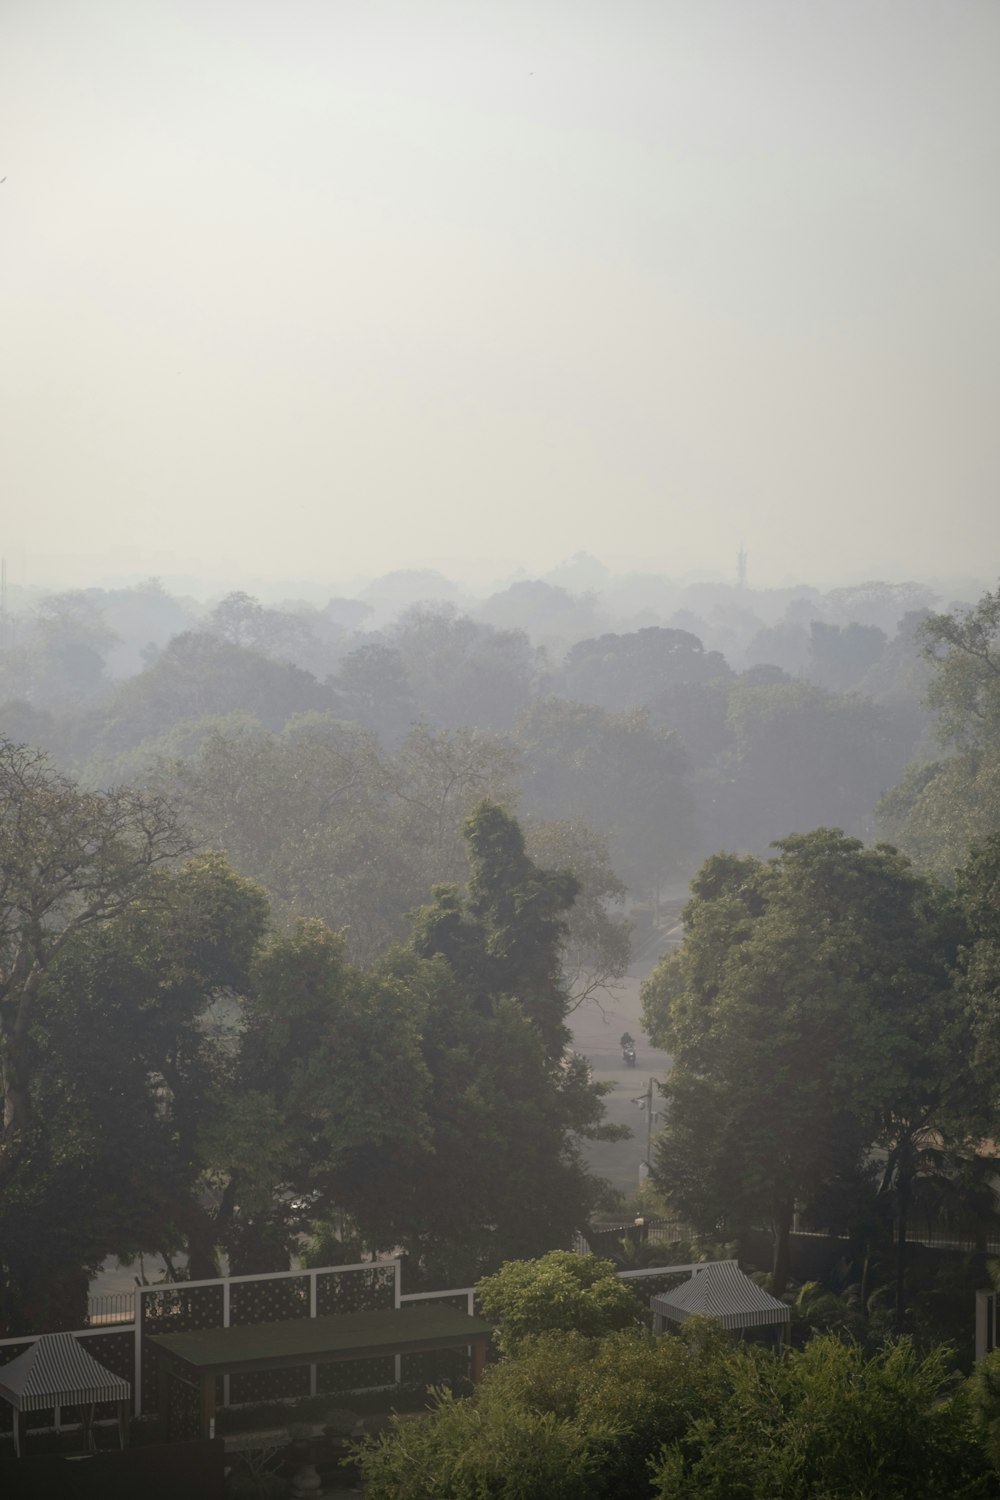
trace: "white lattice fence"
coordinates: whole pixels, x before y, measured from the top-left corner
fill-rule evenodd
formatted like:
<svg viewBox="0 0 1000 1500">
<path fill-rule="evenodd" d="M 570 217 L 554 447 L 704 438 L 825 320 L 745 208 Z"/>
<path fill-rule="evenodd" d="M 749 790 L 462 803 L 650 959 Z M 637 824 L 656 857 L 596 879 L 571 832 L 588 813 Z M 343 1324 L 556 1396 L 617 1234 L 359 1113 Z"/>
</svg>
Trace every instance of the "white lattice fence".
<svg viewBox="0 0 1000 1500">
<path fill-rule="evenodd" d="M 135 1335 L 134 1404 L 136 1415 L 156 1410 L 158 1398 L 158 1372 L 155 1346 L 147 1341 L 149 1334 L 186 1331 L 273 1322 L 400 1305 L 400 1263 L 396 1261 L 357 1264 L 137 1288 Z M 317 1366 L 311 1365 L 300 1369 L 220 1378 L 217 1402 L 219 1406 L 304 1397 L 318 1394 Z"/>
</svg>

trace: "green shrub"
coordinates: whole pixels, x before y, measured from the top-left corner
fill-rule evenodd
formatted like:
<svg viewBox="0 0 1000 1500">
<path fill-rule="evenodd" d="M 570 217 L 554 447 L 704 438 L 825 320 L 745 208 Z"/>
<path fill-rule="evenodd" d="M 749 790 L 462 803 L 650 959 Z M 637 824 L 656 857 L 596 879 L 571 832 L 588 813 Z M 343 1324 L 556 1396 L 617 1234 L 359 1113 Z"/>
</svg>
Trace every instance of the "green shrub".
<svg viewBox="0 0 1000 1500">
<path fill-rule="evenodd" d="M 784 1361 L 757 1347 L 739 1348 L 728 1356 L 718 1399 L 693 1423 L 685 1435 L 667 1446 L 653 1466 L 655 1500 L 856 1500 L 967 1500 L 996 1493 L 976 1430 L 971 1400 L 963 1387 L 955 1390 L 950 1351 L 941 1347 L 922 1359 L 906 1339 L 867 1359 L 860 1347 L 824 1334 Z"/>
<path fill-rule="evenodd" d="M 616 1276 L 613 1262 L 588 1255 L 556 1250 L 538 1259 L 509 1261 L 494 1275 L 481 1280 L 477 1289 L 484 1316 L 498 1324 L 496 1342 L 503 1352 L 510 1353 L 525 1337 L 552 1331 L 575 1331 L 594 1338 L 636 1322 L 640 1310 L 634 1293 Z"/>
<path fill-rule="evenodd" d="M 446 1391 L 439 1391 L 432 1416 L 415 1422 L 396 1422 L 391 1432 L 356 1448 L 354 1459 L 363 1476 L 366 1500 L 487 1500 L 576 1500 L 589 1494 L 596 1465 L 594 1445 L 612 1440 L 611 1430 L 590 1434 L 548 1412 L 535 1412 L 512 1405 L 494 1404 L 485 1409 L 477 1400 L 457 1400 Z"/>
</svg>

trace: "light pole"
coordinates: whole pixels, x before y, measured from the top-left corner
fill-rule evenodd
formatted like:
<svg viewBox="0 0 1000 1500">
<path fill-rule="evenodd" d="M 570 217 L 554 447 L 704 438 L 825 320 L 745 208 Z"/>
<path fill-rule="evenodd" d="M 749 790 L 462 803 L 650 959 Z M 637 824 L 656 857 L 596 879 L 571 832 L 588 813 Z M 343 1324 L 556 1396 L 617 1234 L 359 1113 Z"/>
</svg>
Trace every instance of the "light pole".
<svg viewBox="0 0 1000 1500">
<path fill-rule="evenodd" d="M 640 1095 L 634 1097 L 633 1101 L 646 1116 L 646 1140 L 645 1159 L 640 1163 L 639 1172 L 639 1183 L 640 1187 L 649 1174 L 651 1167 L 650 1159 L 651 1155 L 651 1138 L 654 1121 L 659 1119 L 659 1113 L 653 1111 L 653 1092 L 654 1082 L 651 1076 L 645 1091 Z"/>
</svg>

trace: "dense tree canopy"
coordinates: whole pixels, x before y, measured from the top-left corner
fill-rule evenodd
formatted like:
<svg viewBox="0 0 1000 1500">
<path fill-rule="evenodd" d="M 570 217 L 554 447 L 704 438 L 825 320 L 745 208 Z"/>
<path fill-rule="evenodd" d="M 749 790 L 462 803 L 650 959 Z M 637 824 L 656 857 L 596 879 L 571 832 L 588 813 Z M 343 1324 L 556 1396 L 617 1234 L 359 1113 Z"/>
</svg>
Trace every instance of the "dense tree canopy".
<svg viewBox="0 0 1000 1500">
<path fill-rule="evenodd" d="M 946 758 L 911 767 L 903 783 L 888 793 L 879 809 L 881 827 L 924 866 L 948 878 L 962 861 L 971 842 L 1000 829 L 1000 589 L 985 595 L 973 609 L 929 616 L 921 625 L 926 657 L 933 669 L 927 701 L 936 714 L 939 740 L 950 753 Z"/>
<path fill-rule="evenodd" d="M 420 1048 L 427 1003 L 427 975 L 375 970 L 364 973 L 345 962 L 343 940 L 316 920 L 257 948 L 243 1002 L 238 1051 L 223 1079 L 217 1106 L 203 1141 L 204 1162 L 217 1207 L 199 1227 L 202 1239 L 227 1251 L 231 1272 L 286 1269 L 300 1233 L 339 1210 L 354 1211 L 351 1187 L 360 1163 L 375 1182 L 392 1174 L 400 1158 L 408 1161 L 429 1149 L 430 1129 L 425 1108 L 430 1079 Z"/>
<path fill-rule="evenodd" d="M 688 879 L 697 859 L 718 846 L 762 850 L 791 826 L 835 825 L 867 834 L 875 802 L 898 781 L 907 758 L 937 753 L 921 701 L 923 664 L 913 658 L 913 621 L 932 597 L 925 588 L 873 583 L 823 596 L 815 589 L 755 590 L 701 582 L 685 588 L 640 575 L 617 581 L 602 566 L 573 564 L 565 578 L 601 580 L 605 595 L 571 595 L 550 579 L 517 581 L 479 611 L 433 572 L 386 578 L 355 600 L 263 602 L 240 590 L 205 606 L 172 597 L 153 579 L 132 589 L 81 591 L 34 600 L 31 612 L 5 624 L 0 641 L 0 729 L 49 750 L 90 785 L 105 787 L 148 777 L 157 756 L 186 761 L 196 757 L 210 721 L 253 722 L 275 735 L 305 713 L 335 716 L 371 734 L 378 754 L 392 759 L 416 729 L 472 734 L 510 733 L 522 715 L 579 717 L 581 703 L 620 720 L 648 709 L 648 728 L 674 731 L 692 770 L 665 800 L 644 730 L 604 754 L 604 730 L 569 726 L 577 741 L 572 775 L 546 788 L 547 768 L 523 756 L 507 786 L 482 789 L 506 800 L 515 791 L 531 815 L 583 821 L 607 838 L 615 874 L 638 896 L 661 880 Z M 970 751 L 907 783 L 884 807 L 887 831 L 941 871 L 960 862 L 980 804 L 995 801 L 993 760 Z M 363 836 L 338 848 L 333 858 L 353 896 L 350 944 L 363 929 L 386 936 L 385 918 L 363 894 L 374 845 Z M 555 735 L 530 730 L 542 761 L 559 759 L 565 747 L 544 747 Z"/>
<path fill-rule="evenodd" d="M 191 1276 L 213 1275 L 223 1250 L 235 1272 L 283 1269 L 303 1239 L 339 1218 L 368 1248 L 407 1249 L 413 1272 L 467 1282 L 511 1255 L 540 1253 L 584 1223 L 601 1190 L 582 1167 L 578 1138 L 601 1133 L 601 1092 L 578 1061 L 565 1056 L 570 993 L 562 957 L 578 883 L 570 872 L 536 865 L 511 814 L 484 802 L 466 823 L 468 885 L 439 886 L 415 917 L 410 941 L 363 969 L 349 961 L 344 938 L 315 918 L 269 932 L 265 893 L 214 853 L 180 865 L 189 844 L 168 801 L 133 793 L 85 793 L 33 753 L 6 745 L 3 756 L 3 924 L 0 930 L 0 1090 L 5 1114 L 0 1202 L 0 1313 L 9 1327 L 79 1324 L 88 1275 L 109 1253 L 184 1252 Z M 449 834 L 456 749 L 429 735 L 412 752 L 429 777 L 437 768 L 439 796 L 410 766 L 406 812 L 432 850 Z M 251 810 L 261 842 L 282 798 L 320 798 L 351 790 L 357 767 L 349 737 L 342 761 L 326 739 L 314 780 L 275 775 L 270 741 L 253 749 L 275 780 Z M 225 762 L 216 783 L 223 802 Z"/>
<path fill-rule="evenodd" d="M 538 653 L 522 630 L 498 630 L 444 607 L 417 606 L 406 612 L 388 634 L 388 644 L 396 650 L 411 695 L 419 706 L 421 717 L 440 727 L 510 728 L 531 698 L 542 663 Z"/>
<path fill-rule="evenodd" d="M 673 1204 L 700 1228 L 737 1231 L 757 1221 L 771 1224 L 775 1238 L 774 1276 L 779 1290 L 787 1278 L 788 1237 L 795 1203 L 807 1203 L 832 1172 L 846 1141 L 859 1151 L 878 1142 L 890 1155 L 889 1181 L 900 1184 L 913 1169 L 912 1149 L 923 1132 L 967 1132 L 982 1123 L 969 1114 L 971 1018 L 951 974 L 964 928 L 947 895 L 924 882 L 891 847 L 866 848 L 836 831 L 822 829 L 783 840 L 770 861 L 719 855 L 708 860 L 693 883 L 684 944 L 656 969 L 643 988 L 645 1026 L 652 1040 L 672 1053 L 674 1066 L 665 1088 L 668 1122 L 657 1152 L 654 1176 Z"/>
<path fill-rule="evenodd" d="M 0 1084 L 5 1108 L 0 1142 L 0 1186 L 23 1151 L 32 1116 L 31 1077 L 31 1040 L 41 983 L 70 942 L 82 931 L 111 920 L 144 894 L 152 873 L 190 848 L 190 841 L 168 802 L 127 789 L 105 794 L 87 793 L 54 771 L 41 753 L 3 741 L 0 745 Z"/>
<path fill-rule="evenodd" d="M 567 655 L 561 675 L 567 697 L 575 701 L 597 704 L 609 712 L 617 713 L 648 706 L 667 686 L 679 682 L 702 682 L 731 675 L 731 670 L 719 652 L 705 650 L 697 636 L 686 630 L 651 626 L 623 634 L 610 633 L 576 643 Z"/>
<path fill-rule="evenodd" d="M 527 854 L 519 824 L 498 806 L 484 802 L 466 823 L 471 865 L 467 889 L 439 886 L 432 904 L 416 912 L 412 944 L 418 959 L 434 964 L 442 982 L 434 988 L 425 1028 L 424 1057 L 432 1078 L 433 1155 L 373 1187 L 371 1212 L 384 1215 L 384 1236 L 406 1244 L 416 1262 L 444 1267 L 468 1280 L 513 1255 L 536 1254 L 563 1242 L 587 1219 L 601 1192 L 580 1161 L 578 1138 L 611 1133 L 601 1125 L 603 1086 L 591 1083 L 585 1065 L 564 1055 L 569 1038 L 565 1022 L 571 1002 L 559 958 L 577 886 L 571 873 L 539 869 Z"/>
<path fill-rule="evenodd" d="M 294 715 L 312 711 L 331 712 L 337 703 L 332 689 L 318 682 L 311 674 L 285 661 L 278 661 L 223 637 L 203 632 L 191 632 L 175 637 L 149 668 L 120 685 L 101 716 L 94 716 L 79 732 L 91 753 L 112 754 L 133 747 L 172 728 L 178 721 L 239 712 L 254 715 L 266 728 L 279 729 Z"/>
<path fill-rule="evenodd" d="M 762 853 L 779 832 L 818 826 L 842 827 L 852 834 L 864 834 L 872 810 L 882 793 L 901 775 L 912 746 L 910 725 L 867 699 L 834 695 L 804 681 L 757 684 L 749 675 L 732 686 L 728 696 L 727 725 L 732 737 L 730 749 L 719 757 L 704 786 L 713 803 L 705 818 L 710 847 L 730 846 Z"/>
<path fill-rule="evenodd" d="M 843 626 L 812 620 L 810 627 L 810 659 L 808 665 L 808 675 L 820 686 L 835 692 L 843 692 L 855 688 L 870 669 L 877 664 L 886 647 L 886 634 L 876 626 L 853 623 Z"/>
<path fill-rule="evenodd" d="M 549 698 L 535 704 L 519 721 L 517 739 L 524 753 L 523 794 L 527 810 L 544 818 L 580 817 L 579 809 L 588 808 L 587 822 L 607 837 L 615 869 L 633 890 L 643 891 L 678 876 L 687 864 L 693 835 L 685 750 L 674 733 L 654 726 L 645 710 L 613 715 L 593 705 Z"/>
<path fill-rule="evenodd" d="M 174 871 L 161 870 L 129 888 L 101 920 L 69 922 L 47 954 L 31 999 L 31 1022 L 18 1062 L 26 1100 L 0 1195 L 0 1307 L 8 1327 L 79 1327 L 88 1276 L 107 1255 L 149 1250 L 172 1252 L 186 1242 L 200 1219 L 200 1185 L 205 1162 L 203 1137 L 216 1117 L 228 1068 L 227 1030 L 217 997 L 246 987 L 252 951 L 263 930 L 268 905 L 261 892 L 238 878 L 215 856 Z M 7 1108 L 17 1102 L 7 1087 Z"/>
<path fill-rule="evenodd" d="M 344 934 L 350 959 L 370 963 L 408 933 L 407 914 L 437 881 L 463 881 L 469 868 L 461 823 L 484 795 L 511 804 L 521 761 L 517 747 L 502 735 L 469 729 L 447 731 L 416 725 L 391 756 L 356 726 L 325 715 L 296 717 L 277 736 L 246 720 L 209 721 L 186 727 L 192 741 L 188 755 L 165 753 L 181 747 L 176 737 L 144 763 L 146 779 L 184 804 L 190 824 L 210 846 L 224 848 L 237 869 L 264 884 L 281 919 L 317 916 Z M 574 817 L 554 822 L 539 817 L 525 831 L 542 863 L 573 870 L 580 883 L 580 895 L 568 917 L 571 943 L 566 956 L 577 998 L 621 976 L 628 960 L 628 926 L 613 909 L 625 892 L 613 870 L 607 842 Z"/>
</svg>

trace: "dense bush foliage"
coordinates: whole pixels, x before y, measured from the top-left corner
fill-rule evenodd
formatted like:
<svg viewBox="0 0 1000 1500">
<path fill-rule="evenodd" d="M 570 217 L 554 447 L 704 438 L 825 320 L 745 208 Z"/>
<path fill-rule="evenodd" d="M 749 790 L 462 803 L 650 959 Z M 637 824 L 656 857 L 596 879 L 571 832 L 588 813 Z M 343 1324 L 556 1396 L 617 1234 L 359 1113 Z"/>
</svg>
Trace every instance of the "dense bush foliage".
<svg viewBox="0 0 1000 1500">
<path fill-rule="evenodd" d="M 510 1353 L 527 1337 L 550 1331 L 575 1331 L 594 1337 L 634 1323 L 639 1309 L 634 1294 L 617 1276 L 612 1262 L 568 1251 L 555 1250 L 535 1261 L 508 1261 L 492 1276 L 481 1281 L 477 1288 L 483 1314 L 497 1325 L 495 1340 L 500 1348 Z"/>
<path fill-rule="evenodd" d="M 830 1336 L 816 1336 L 805 1350 L 782 1358 L 759 1346 L 734 1346 L 718 1330 L 696 1319 L 676 1338 L 621 1331 L 593 1340 L 576 1333 L 549 1333 L 528 1341 L 487 1375 L 476 1395 L 460 1402 L 442 1394 L 426 1421 L 404 1423 L 360 1452 L 368 1500 L 483 1500 L 488 1497 L 545 1500 L 553 1494 L 600 1500 L 647 1496 L 651 1500 L 932 1500 L 968 1500 L 997 1494 L 972 1391 L 953 1383 L 947 1350 L 919 1358 L 906 1340 L 871 1358 Z"/>
</svg>

